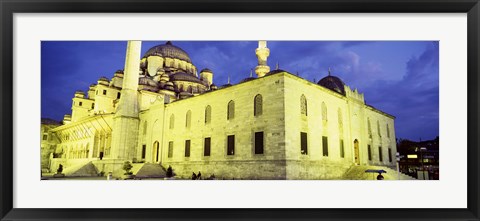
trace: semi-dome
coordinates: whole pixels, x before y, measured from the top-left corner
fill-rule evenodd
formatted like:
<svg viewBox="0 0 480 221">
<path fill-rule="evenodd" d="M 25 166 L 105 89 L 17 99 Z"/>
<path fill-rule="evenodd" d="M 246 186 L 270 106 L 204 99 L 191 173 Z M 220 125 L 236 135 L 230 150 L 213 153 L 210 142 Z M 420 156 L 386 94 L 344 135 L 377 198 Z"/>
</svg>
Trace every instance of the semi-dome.
<svg viewBox="0 0 480 221">
<path fill-rule="evenodd" d="M 174 58 L 185 61 L 191 63 L 191 60 L 188 54 L 182 49 L 174 45 L 169 41 L 164 44 L 155 46 L 151 48 L 147 51 L 143 57 L 156 56 L 172 58 Z"/>
<path fill-rule="evenodd" d="M 170 76 L 169 78 L 168 74 L 162 74 L 160 78 L 160 81 L 163 82 L 168 82 L 170 80 Z"/>
<path fill-rule="evenodd" d="M 179 72 L 172 75 L 170 75 L 170 81 L 184 81 L 193 82 L 201 84 L 203 84 L 205 83 L 196 77 L 190 74 L 188 74 L 184 72 Z"/>
<path fill-rule="evenodd" d="M 145 76 L 143 76 L 139 78 L 139 85 L 144 85 L 153 87 L 157 87 L 158 86 L 157 82 L 150 78 Z"/>
<path fill-rule="evenodd" d="M 325 77 L 319 81 L 318 82 L 317 84 L 324 87 L 336 92 L 345 96 L 346 95 L 344 85 L 345 87 L 345 83 L 339 78 L 338 77 L 329 75 L 330 76 Z"/>
<path fill-rule="evenodd" d="M 174 84 L 171 82 L 166 82 L 165 87 L 164 85 L 164 89 L 172 91 L 176 90 L 174 88 Z"/>
</svg>

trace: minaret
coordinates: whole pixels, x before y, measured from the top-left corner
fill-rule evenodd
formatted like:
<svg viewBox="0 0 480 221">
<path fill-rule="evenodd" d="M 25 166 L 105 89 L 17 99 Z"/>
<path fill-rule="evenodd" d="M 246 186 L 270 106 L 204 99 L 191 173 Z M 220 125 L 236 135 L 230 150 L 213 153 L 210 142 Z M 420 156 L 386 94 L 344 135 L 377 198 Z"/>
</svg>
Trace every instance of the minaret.
<svg viewBox="0 0 480 221">
<path fill-rule="evenodd" d="M 139 122 L 138 91 L 141 45 L 141 41 L 129 41 L 127 45 L 123 84 L 120 101 L 119 101 L 114 118 L 112 137 L 111 158 L 131 161 L 134 158 L 135 150 L 137 146 Z"/>
<path fill-rule="evenodd" d="M 267 47 L 267 45 L 266 41 L 259 41 L 258 43 L 258 47 L 255 52 L 258 59 L 258 64 L 256 68 L 255 69 L 255 73 L 256 73 L 258 77 L 262 77 L 271 70 L 267 63 L 267 59 L 270 53 L 270 51 Z"/>
</svg>

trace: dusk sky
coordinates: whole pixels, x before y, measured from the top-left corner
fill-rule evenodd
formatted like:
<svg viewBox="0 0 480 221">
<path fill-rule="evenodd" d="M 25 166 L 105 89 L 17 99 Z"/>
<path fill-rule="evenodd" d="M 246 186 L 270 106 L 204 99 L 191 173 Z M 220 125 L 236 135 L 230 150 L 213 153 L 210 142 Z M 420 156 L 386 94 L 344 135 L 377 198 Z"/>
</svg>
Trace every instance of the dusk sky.
<svg viewBox="0 0 480 221">
<path fill-rule="evenodd" d="M 270 52 L 268 63 L 273 71 L 278 62 L 280 68 L 310 81 L 318 81 L 327 75 L 330 67 L 332 75 L 340 77 L 346 84 L 364 94 L 366 103 L 396 117 L 395 123 L 396 137 L 414 140 L 423 140 L 434 139 L 439 133 L 439 43 L 434 41 L 277 41 L 267 41 Z M 102 76 L 112 78 L 115 71 L 124 68 L 125 56 L 127 42 L 109 41 L 96 42 L 90 41 L 81 42 L 65 41 L 57 42 L 50 41 L 41 43 L 41 116 L 61 121 L 65 114 L 71 114 L 72 99 L 76 90 L 88 91 L 89 85 L 96 82 Z M 255 68 L 257 62 L 255 51 L 258 43 L 254 41 L 217 41 L 213 42 L 199 41 L 171 41 L 177 46 L 186 51 L 199 71 L 204 68 L 210 68 L 214 73 L 214 84 L 219 85 L 226 84 L 229 75 L 233 85 L 250 76 L 250 70 Z M 142 56 L 148 49 L 166 41 L 144 41 L 142 45 Z"/>
</svg>

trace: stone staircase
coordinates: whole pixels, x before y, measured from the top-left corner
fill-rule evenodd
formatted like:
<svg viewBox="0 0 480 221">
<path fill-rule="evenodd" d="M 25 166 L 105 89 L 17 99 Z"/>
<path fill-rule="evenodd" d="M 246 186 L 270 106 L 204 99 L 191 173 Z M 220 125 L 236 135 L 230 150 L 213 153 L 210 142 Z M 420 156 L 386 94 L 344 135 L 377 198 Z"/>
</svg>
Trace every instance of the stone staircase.
<svg viewBox="0 0 480 221">
<path fill-rule="evenodd" d="M 398 178 L 397 171 L 391 168 L 384 166 L 365 166 L 363 165 L 359 166 L 353 165 L 344 175 L 341 179 L 346 180 L 376 180 L 378 173 L 365 173 L 365 170 L 371 169 L 374 170 L 384 170 L 388 173 L 383 173 L 382 176 L 384 176 L 384 180 L 398 180 Z M 400 177 L 399 175 L 400 180 L 415 180 L 415 178 L 409 176 L 402 173 L 400 173 Z"/>
<path fill-rule="evenodd" d="M 98 172 L 99 173 L 96 168 L 92 163 L 93 162 L 88 162 L 81 164 L 70 167 L 65 169 L 63 172 L 66 176 L 73 177 L 87 177 L 98 176 Z"/>
<path fill-rule="evenodd" d="M 160 164 L 146 163 L 135 165 L 134 163 L 134 168 L 132 168 L 132 172 L 135 174 L 135 178 L 137 179 L 148 178 L 162 178 L 166 176 L 166 171 Z"/>
</svg>

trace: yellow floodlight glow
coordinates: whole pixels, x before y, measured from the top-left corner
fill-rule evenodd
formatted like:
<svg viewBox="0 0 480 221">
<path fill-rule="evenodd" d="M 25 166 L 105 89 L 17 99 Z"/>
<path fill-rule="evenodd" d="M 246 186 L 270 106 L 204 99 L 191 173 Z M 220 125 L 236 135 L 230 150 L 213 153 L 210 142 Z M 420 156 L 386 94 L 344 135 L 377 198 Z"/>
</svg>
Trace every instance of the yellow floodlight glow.
<svg viewBox="0 0 480 221">
<path fill-rule="evenodd" d="M 414 159 L 418 158 L 416 154 L 412 155 L 407 155 L 407 158 Z"/>
</svg>

